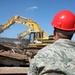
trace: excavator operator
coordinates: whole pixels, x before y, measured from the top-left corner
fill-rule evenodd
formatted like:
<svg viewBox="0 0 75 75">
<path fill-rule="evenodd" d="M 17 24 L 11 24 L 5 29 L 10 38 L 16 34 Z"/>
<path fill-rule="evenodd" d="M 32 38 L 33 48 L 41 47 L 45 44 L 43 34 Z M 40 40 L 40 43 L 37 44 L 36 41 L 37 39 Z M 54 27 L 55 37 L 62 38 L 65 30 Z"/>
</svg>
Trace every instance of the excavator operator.
<svg viewBox="0 0 75 75">
<path fill-rule="evenodd" d="M 54 17 L 52 21 L 52 23 L 51 23 L 54 28 L 54 32 L 55 42 L 52 44 L 45 47 L 40 50 L 39 50 L 30 63 L 30 65 L 28 75 L 75 75 L 75 42 L 71 40 L 73 36 L 75 29 L 75 15 L 69 10 L 62 10 L 58 12 Z"/>
</svg>

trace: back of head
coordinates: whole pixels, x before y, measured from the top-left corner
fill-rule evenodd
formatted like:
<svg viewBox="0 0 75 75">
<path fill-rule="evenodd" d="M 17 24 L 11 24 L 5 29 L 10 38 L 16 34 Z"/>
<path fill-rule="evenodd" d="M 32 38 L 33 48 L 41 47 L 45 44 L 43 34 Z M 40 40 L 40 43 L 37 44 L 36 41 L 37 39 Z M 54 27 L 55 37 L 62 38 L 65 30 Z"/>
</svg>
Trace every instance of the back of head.
<svg viewBox="0 0 75 75">
<path fill-rule="evenodd" d="M 63 10 L 59 12 L 54 16 L 54 17 L 51 23 L 53 27 L 57 30 L 58 33 L 62 33 L 62 34 L 67 36 L 71 35 L 71 37 L 74 33 L 75 29 L 75 16 L 71 11 L 67 10 Z"/>
</svg>

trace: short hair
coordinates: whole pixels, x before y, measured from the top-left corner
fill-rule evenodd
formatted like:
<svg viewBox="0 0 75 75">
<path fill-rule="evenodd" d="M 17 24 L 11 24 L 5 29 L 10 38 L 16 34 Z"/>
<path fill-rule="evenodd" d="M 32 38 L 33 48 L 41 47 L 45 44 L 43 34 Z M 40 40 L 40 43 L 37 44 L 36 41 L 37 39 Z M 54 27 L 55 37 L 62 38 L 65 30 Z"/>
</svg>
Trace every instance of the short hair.
<svg viewBox="0 0 75 75">
<path fill-rule="evenodd" d="M 57 32 L 67 36 L 70 36 L 74 34 L 74 31 L 73 30 L 69 31 L 63 30 L 56 28 L 55 28 Z"/>
</svg>

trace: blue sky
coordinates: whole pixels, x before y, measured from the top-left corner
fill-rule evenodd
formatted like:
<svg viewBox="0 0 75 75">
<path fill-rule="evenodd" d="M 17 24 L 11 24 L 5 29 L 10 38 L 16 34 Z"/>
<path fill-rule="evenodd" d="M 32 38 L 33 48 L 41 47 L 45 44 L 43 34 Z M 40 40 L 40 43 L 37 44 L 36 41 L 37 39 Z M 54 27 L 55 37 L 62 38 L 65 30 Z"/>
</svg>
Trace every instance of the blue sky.
<svg viewBox="0 0 75 75">
<path fill-rule="evenodd" d="M 54 16 L 58 11 L 63 10 L 65 9 L 70 10 L 75 14 L 75 0 L 0 0 L 0 24 L 2 25 L 6 23 L 9 19 L 16 15 L 23 16 L 27 18 L 29 18 L 33 20 L 39 24 L 42 30 L 43 30 L 49 34 L 47 35 L 53 35 L 53 28 L 50 23 L 51 23 L 52 20 Z M 0 36 L 10 38 L 16 38 L 18 34 L 22 32 L 29 27 L 26 26 L 21 24 L 16 23 L 11 26 L 11 27 L 6 30 L 1 34 L 0 35 Z M 75 40 L 75 35 L 74 35 L 72 40 Z"/>
</svg>

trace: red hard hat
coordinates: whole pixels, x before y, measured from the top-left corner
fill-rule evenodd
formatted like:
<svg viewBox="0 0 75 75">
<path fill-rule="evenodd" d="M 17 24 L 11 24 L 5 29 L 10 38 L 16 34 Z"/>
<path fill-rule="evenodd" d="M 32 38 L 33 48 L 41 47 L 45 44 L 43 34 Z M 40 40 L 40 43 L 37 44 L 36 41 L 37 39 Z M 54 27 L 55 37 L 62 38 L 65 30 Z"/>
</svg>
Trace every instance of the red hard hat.
<svg viewBox="0 0 75 75">
<path fill-rule="evenodd" d="M 51 24 L 55 27 L 59 29 L 66 30 L 75 30 L 75 17 L 73 13 L 71 11 L 67 10 L 63 10 L 59 12 L 54 16 L 54 19 L 53 19 Z"/>
</svg>

